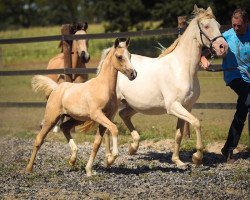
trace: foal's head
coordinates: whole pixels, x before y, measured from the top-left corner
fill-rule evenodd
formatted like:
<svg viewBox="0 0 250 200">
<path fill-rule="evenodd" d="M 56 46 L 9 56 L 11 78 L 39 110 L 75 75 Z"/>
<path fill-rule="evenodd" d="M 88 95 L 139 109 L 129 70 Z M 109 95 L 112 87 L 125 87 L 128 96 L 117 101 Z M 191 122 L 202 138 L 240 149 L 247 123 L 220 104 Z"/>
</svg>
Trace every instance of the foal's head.
<svg viewBox="0 0 250 200">
<path fill-rule="evenodd" d="M 86 63 L 90 60 L 90 56 L 88 52 L 88 40 L 86 39 L 83 39 L 79 40 L 74 40 L 72 46 L 72 51 L 75 53 L 77 53 L 81 60 L 81 62 Z M 86 22 L 85 25 L 86 26 L 81 27 L 83 28 L 75 32 L 75 35 L 78 35 L 87 34 L 86 29 L 87 31 L 88 26 Z"/>
<path fill-rule="evenodd" d="M 117 38 L 114 43 L 113 48 L 114 46 L 114 53 L 112 57 L 112 62 L 114 67 L 119 71 L 125 75 L 130 79 L 128 80 L 133 80 L 136 78 L 137 74 L 137 73 L 132 66 L 131 61 L 131 55 L 127 49 L 129 45 L 130 39 L 122 38 Z"/>
</svg>

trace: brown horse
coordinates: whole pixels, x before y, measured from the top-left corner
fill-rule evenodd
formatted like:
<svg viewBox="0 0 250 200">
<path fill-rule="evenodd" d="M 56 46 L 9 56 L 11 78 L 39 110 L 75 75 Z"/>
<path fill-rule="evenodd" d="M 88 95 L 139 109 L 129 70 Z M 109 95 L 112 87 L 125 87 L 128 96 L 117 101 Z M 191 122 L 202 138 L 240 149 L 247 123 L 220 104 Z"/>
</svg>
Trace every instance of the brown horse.
<svg viewBox="0 0 250 200">
<path fill-rule="evenodd" d="M 70 133 L 70 129 L 85 122 L 93 121 L 99 124 L 99 128 L 97 132 L 90 157 L 86 167 L 87 176 L 91 176 L 93 162 L 101 143 L 105 130 L 108 129 L 112 135 L 113 141 L 113 148 L 112 153 L 106 154 L 106 160 L 108 165 L 111 165 L 115 160 L 118 155 L 118 144 L 117 142 L 118 130 L 115 124 L 111 121 L 118 108 L 116 90 L 117 75 L 119 71 L 125 75 L 131 80 L 135 79 L 137 75 L 130 62 L 130 54 L 127 49 L 129 43 L 129 39 L 127 40 L 116 39 L 114 45 L 106 51 L 101 60 L 99 67 L 98 75 L 94 78 L 84 83 L 72 83 L 66 82 L 59 84 L 47 77 L 39 75 L 34 77 L 32 80 L 32 86 L 35 91 L 43 91 L 48 98 L 44 118 L 44 123 L 41 130 L 37 135 L 35 140 L 32 154 L 29 162 L 26 168 L 27 173 L 32 171 L 36 155 L 44 140 L 48 133 L 61 117 L 66 116 L 70 117 L 69 120 L 61 124 L 61 128 L 70 145 L 72 153 L 70 160 L 70 164 L 74 164 L 76 159 L 77 147 L 72 138 Z"/>
<path fill-rule="evenodd" d="M 81 40 L 73 40 L 72 45 L 71 59 L 72 61 L 72 68 L 86 68 L 85 64 L 89 62 L 90 58 L 90 56 L 88 52 L 88 40 L 83 39 Z M 65 54 L 61 53 L 51 59 L 48 64 L 47 69 L 57 69 L 67 67 L 64 63 L 64 55 Z M 87 32 L 88 25 L 85 21 L 84 25 L 77 24 L 72 26 L 71 26 L 70 30 L 71 34 L 79 35 L 86 34 Z M 86 74 L 82 74 L 80 75 L 72 75 L 72 82 L 78 82 L 78 83 L 87 81 L 88 79 L 88 75 Z M 49 77 L 53 80 L 58 83 L 64 82 L 64 75 L 51 74 L 47 76 Z M 60 43 L 58 47 L 62 47 L 62 43 Z"/>
</svg>

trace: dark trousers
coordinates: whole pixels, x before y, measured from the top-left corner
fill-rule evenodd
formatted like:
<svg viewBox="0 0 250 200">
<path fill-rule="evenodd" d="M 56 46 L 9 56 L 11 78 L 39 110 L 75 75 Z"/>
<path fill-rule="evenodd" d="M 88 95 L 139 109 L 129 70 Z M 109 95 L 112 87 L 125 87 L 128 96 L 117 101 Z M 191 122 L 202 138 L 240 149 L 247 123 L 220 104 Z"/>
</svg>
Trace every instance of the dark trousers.
<svg viewBox="0 0 250 200">
<path fill-rule="evenodd" d="M 229 83 L 230 88 L 238 95 L 236 110 L 234 117 L 229 130 L 227 139 L 225 144 L 223 148 L 226 151 L 233 151 L 237 146 L 239 142 L 242 131 L 244 127 L 244 124 L 246 120 L 247 114 L 250 113 L 250 84 L 246 82 L 241 79 L 235 79 Z M 248 133 L 250 130 L 250 117 L 248 114 Z"/>
</svg>

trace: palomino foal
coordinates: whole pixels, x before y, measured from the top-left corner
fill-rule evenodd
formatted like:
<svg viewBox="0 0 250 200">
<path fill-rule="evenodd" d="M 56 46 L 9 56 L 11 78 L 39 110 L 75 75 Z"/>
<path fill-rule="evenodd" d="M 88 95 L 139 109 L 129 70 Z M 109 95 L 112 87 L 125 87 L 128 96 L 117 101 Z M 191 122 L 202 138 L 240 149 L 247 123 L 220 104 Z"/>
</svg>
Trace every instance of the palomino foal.
<svg viewBox="0 0 250 200">
<path fill-rule="evenodd" d="M 118 155 L 118 144 L 117 142 L 118 130 L 115 124 L 111 121 L 118 108 L 117 101 L 116 90 L 117 75 L 119 71 L 128 77 L 129 81 L 136 78 L 136 72 L 133 68 L 130 61 L 130 54 L 127 49 L 129 42 L 129 38 L 127 41 L 116 39 L 114 45 L 110 49 L 106 50 L 100 63 L 98 76 L 84 83 L 72 83 L 66 82 L 59 84 L 45 76 L 35 76 L 32 80 L 32 86 L 35 91 L 43 91 L 47 97 L 49 96 L 46 107 L 43 125 L 35 140 L 32 154 L 29 162 L 26 168 L 27 173 L 32 171 L 36 155 L 45 138 L 51 129 L 57 122 L 61 116 L 67 116 L 71 118 L 69 120 L 61 124 L 61 128 L 70 145 L 72 152 L 70 160 L 71 165 L 75 163 L 77 148 L 71 136 L 70 131 L 72 127 L 88 121 L 93 121 L 99 124 L 99 130 L 97 131 L 91 154 L 89 160 L 85 169 L 88 177 L 92 175 L 92 168 L 93 162 L 101 143 L 103 135 L 106 129 L 110 130 L 113 140 L 113 148 L 112 153 L 106 155 L 107 164 L 111 165 L 115 160 Z"/>
</svg>

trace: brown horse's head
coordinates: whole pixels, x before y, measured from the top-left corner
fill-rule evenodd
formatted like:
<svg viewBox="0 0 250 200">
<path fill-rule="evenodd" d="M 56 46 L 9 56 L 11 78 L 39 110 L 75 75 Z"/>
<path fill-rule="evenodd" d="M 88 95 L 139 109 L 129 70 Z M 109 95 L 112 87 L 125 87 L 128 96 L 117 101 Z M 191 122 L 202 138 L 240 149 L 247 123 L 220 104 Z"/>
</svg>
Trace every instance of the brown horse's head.
<svg viewBox="0 0 250 200">
<path fill-rule="evenodd" d="M 78 40 L 74 40 L 72 46 L 72 50 L 75 54 L 77 51 L 77 53 L 81 60 L 81 62 L 86 63 L 88 63 L 90 59 L 90 56 L 88 52 L 88 40 L 86 39 L 82 39 Z M 77 35 L 81 35 L 86 34 L 86 30 L 85 30 L 81 29 L 83 30 L 79 30 L 74 34 Z"/>
</svg>

